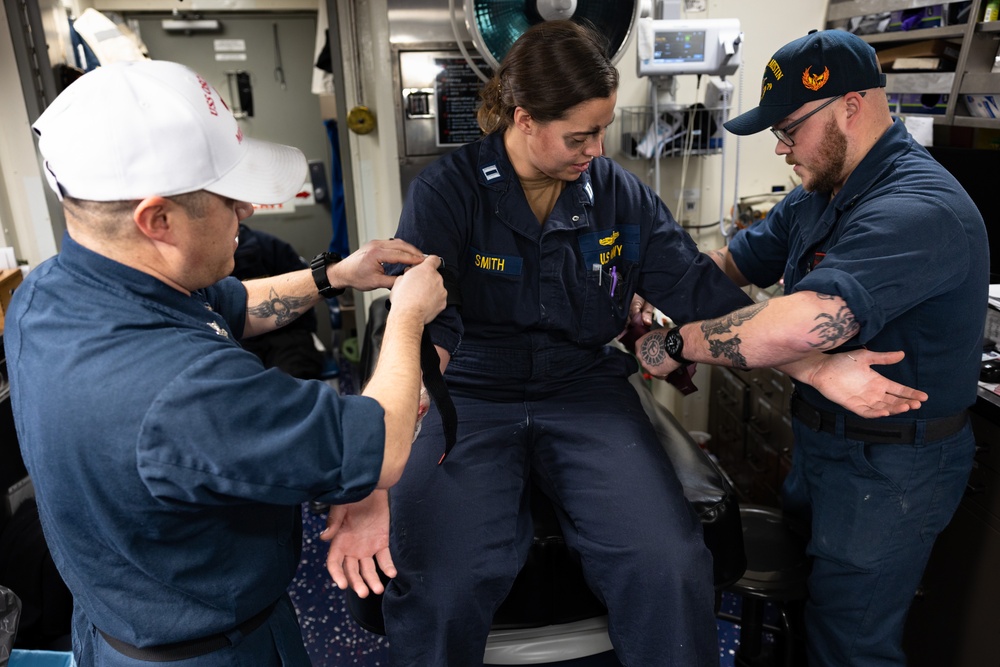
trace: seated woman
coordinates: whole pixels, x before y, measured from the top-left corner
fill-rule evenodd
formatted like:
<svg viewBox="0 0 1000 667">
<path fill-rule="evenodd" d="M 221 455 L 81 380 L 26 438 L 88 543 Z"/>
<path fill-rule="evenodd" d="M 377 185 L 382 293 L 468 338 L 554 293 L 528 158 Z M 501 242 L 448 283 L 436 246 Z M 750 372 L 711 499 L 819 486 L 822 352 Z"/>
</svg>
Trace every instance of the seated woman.
<svg viewBox="0 0 1000 667">
<path fill-rule="evenodd" d="M 528 493 L 532 481 L 555 505 L 567 546 L 578 555 L 587 582 L 608 611 L 609 634 L 618 658 L 626 665 L 718 666 L 712 563 L 699 522 L 628 378 L 639 368 L 633 356 L 607 345 L 626 327 L 633 295 L 640 294 L 678 323 L 718 317 L 750 304 L 750 300 L 702 253 L 650 188 L 603 154 L 605 131 L 614 119 L 618 74 L 598 33 L 571 21 L 546 21 L 532 27 L 516 41 L 482 94 L 479 122 L 487 136 L 438 160 L 413 180 L 395 236 L 444 258 L 450 305 L 428 326 L 458 416 L 457 443 L 443 461 L 444 431 L 438 409 L 428 411 L 400 482 L 390 490 L 391 556 L 379 550 L 379 565 L 393 578 L 385 590 L 383 605 L 391 665 L 481 665 L 491 621 L 525 560 L 532 538 Z M 373 498 L 334 516 L 324 537 L 332 540 L 328 567 L 339 586 L 381 592 L 370 556 L 378 535 L 387 532 L 385 498 Z M 854 372 L 880 377 L 863 363 Z"/>
</svg>

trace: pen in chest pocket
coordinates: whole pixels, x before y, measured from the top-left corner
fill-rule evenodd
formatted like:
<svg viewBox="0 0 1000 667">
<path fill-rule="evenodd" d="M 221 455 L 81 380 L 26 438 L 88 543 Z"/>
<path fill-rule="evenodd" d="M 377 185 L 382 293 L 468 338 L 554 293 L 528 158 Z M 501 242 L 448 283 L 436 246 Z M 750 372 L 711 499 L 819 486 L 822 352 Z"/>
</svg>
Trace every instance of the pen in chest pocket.
<svg viewBox="0 0 1000 667">
<path fill-rule="evenodd" d="M 610 270 L 606 271 L 601 264 L 596 263 L 592 265 L 592 269 L 598 278 L 598 286 L 603 286 L 603 279 L 606 274 L 609 278 L 609 295 L 614 296 L 618 286 L 620 276 L 616 266 L 612 266 Z"/>
</svg>

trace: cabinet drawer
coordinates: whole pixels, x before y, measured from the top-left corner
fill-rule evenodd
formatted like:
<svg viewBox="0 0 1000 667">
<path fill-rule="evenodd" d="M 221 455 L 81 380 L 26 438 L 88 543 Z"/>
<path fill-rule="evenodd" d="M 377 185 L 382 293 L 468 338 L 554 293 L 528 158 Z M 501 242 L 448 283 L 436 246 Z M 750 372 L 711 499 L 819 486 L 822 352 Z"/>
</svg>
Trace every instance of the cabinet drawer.
<svg viewBox="0 0 1000 667">
<path fill-rule="evenodd" d="M 727 410 L 738 417 L 741 421 L 747 418 L 749 402 L 749 386 L 733 372 L 719 367 L 713 367 L 712 385 L 713 397 L 719 407 Z"/>
<path fill-rule="evenodd" d="M 759 368 L 751 372 L 749 382 L 752 400 L 755 404 L 761 398 L 765 399 L 780 412 L 788 412 L 790 408 L 790 398 L 792 390 L 791 380 L 785 374 L 770 368 Z"/>
<path fill-rule="evenodd" d="M 712 439 L 709 446 L 724 465 L 741 461 L 745 455 L 745 426 L 743 420 L 727 410 L 719 408 L 712 411 Z"/>
<path fill-rule="evenodd" d="M 773 487 L 776 482 L 778 474 L 778 454 L 770 444 L 768 435 L 760 432 L 752 426 L 747 429 L 746 459 L 758 477 L 764 480 L 767 485 Z"/>
<path fill-rule="evenodd" d="M 774 449 L 779 450 L 789 445 L 789 439 L 791 434 L 790 427 L 791 423 L 788 409 L 761 393 L 751 391 L 750 414 L 747 422 L 765 437 Z"/>
<path fill-rule="evenodd" d="M 790 414 L 783 412 L 777 416 L 777 419 L 773 421 L 774 428 L 772 434 L 772 445 L 779 453 L 790 458 L 794 449 L 794 435 L 792 429 L 792 423 Z"/>
</svg>

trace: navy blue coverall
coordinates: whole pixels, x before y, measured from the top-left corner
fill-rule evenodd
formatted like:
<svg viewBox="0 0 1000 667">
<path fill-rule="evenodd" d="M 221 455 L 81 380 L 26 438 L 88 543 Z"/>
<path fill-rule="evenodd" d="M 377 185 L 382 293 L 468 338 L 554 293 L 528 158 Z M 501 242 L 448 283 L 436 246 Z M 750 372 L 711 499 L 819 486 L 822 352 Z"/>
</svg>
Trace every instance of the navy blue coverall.
<svg viewBox="0 0 1000 667">
<path fill-rule="evenodd" d="M 975 402 L 987 300 L 989 260 L 988 241 L 982 216 L 960 185 L 897 121 L 872 148 L 834 198 L 796 188 L 762 220 L 735 236 L 728 248 L 741 273 L 755 285 L 768 286 L 783 276 L 786 294 L 805 290 L 843 297 L 860 327 L 858 336 L 846 345 L 881 351 L 904 350 L 902 362 L 877 368 L 886 377 L 929 394 L 920 410 L 862 423 L 859 436 L 846 427 L 857 419 L 810 387 L 796 382 L 796 393 L 809 406 L 808 415 L 831 414 L 832 433 L 798 416 L 793 421 L 795 444 L 792 469 L 783 486 L 784 509 L 810 525 L 813 562 L 806 613 L 810 665 L 868 667 L 906 664 L 901 644 L 906 615 L 938 534 L 948 524 L 964 493 L 973 461 L 975 441 L 964 411 Z M 870 431 L 887 428 L 911 435 L 892 437 Z"/>
<path fill-rule="evenodd" d="M 153 277 L 86 249 L 66 234 L 59 255 L 37 266 L 13 296 L 3 343 L 10 372 L 13 412 L 23 457 L 34 484 L 42 527 L 55 564 L 74 597 L 73 650 L 77 664 L 100 667 L 131 667 L 144 664 L 115 650 L 102 633 L 136 647 L 148 648 L 226 635 L 233 645 L 169 664 L 173 667 L 243 667 L 304 666 L 310 663 L 287 591 L 302 552 L 301 504 L 313 500 L 330 503 L 353 503 L 369 495 L 378 481 L 384 448 L 383 410 L 375 400 L 361 396 L 341 396 L 324 382 L 297 380 L 278 370 L 266 368 L 237 342 L 246 319 L 247 291 L 234 277 L 187 295 Z M 245 633 L 236 628 L 269 608 L 273 610 L 255 630 Z"/>
</svg>

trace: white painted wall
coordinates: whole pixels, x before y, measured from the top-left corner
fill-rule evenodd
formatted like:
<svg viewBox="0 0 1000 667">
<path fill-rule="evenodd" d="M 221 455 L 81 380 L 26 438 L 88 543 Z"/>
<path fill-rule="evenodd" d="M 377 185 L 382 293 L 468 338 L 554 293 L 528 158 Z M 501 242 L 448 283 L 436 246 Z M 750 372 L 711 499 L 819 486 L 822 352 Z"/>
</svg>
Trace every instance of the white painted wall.
<svg viewBox="0 0 1000 667">
<path fill-rule="evenodd" d="M 389 40 L 386 0 L 338 0 L 344 69 L 349 73 L 345 82 L 347 110 L 360 106 L 369 107 L 376 119 L 376 130 L 366 135 L 350 134 L 350 151 L 355 177 L 354 190 L 357 206 L 359 242 L 393 236 L 402 205 L 394 105 L 397 91 L 393 89 L 392 58 Z"/>
</svg>

